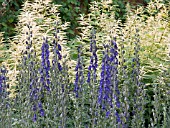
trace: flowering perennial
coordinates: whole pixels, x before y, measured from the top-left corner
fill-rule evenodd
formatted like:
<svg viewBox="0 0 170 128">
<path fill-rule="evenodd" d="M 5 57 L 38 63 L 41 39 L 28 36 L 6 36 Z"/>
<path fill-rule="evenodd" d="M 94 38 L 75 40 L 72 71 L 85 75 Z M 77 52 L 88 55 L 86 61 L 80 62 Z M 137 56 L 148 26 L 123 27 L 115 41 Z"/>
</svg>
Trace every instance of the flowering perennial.
<svg viewBox="0 0 170 128">
<path fill-rule="evenodd" d="M 97 50 L 96 42 L 95 37 L 96 39 L 95 34 L 95 30 L 93 29 L 92 31 L 90 45 L 90 51 L 92 54 L 90 58 L 90 64 L 88 68 L 87 83 L 90 83 L 92 79 L 95 83 L 96 81 L 96 77 L 97 77 L 96 73 L 98 64 L 97 63 L 98 59 L 97 56 L 97 52 L 96 54 Z"/>
<path fill-rule="evenodd" d="M 111 42 L 110 49 L 109 51 L 109 46 L 107 45 L 103 46 L 105 47 L 105 51 L 103 53 L 102 65 L 101 70 L 100 82 L 98 94 L 98 104 L 103 108 L 101 109 L 106 111 L 106 116 L 107 118 L 110 114 L 110 108 L 113 108 L 113 99 L 117 108 L 120 108 L 120 104 L 119 97 L 118 97 L 120 93 L 118 87 L 118 76 L 117 78 L 118 71 L 117 66 L 118 68 L 118 60 L 117 58 L 118 54 L 117 50 L 117 46 L 116 42 L 112 40 Z M 118 123 L 120 123 L 120 118 L 119 114 L 116 109 L 115 112 L 115 114 L 117 122 Z"/>
<path fill-rule="evenodd" d="M 79 92 L 81 89 L 81 87 L 84 81 L 83 68 L 83 64 L 81 54 L 82 54 L 81 51 L 81 47 L 78 47 L 78 55 L 77 64 L 75 69 L 76 73 L 75 83 L 74 84 L 74 88 L 75 96 L 78 97 L 79 97 Z"/>
<path fill-rule="evenodd" d="M 50 82 L 50 77 L 49 72 L 50 68 L 49 53 L 50 53 L 49 51 L 49 47 L 48 43 L 47 38 L 44 38 L 44 41 L 41 48 L 42 53 L 41 54 L 41 68 L 40 70 L 41 78 L 40 80 L 42 84 L 47 91 L 50 91 L 50 86 L 49 88 Z"/>
<path fill-rule="evenodd" d="M 112 93 L 111 82 L 111 72 L 110 68 L 111 69 L 109 57 L 108 52 L 108 47 L 107 45 L 104 53 L 103 51 L 103 57 L 102 61 L 101 74 L 100 74 L 101 76 L 99 89 L 98 96 L 98 104 L 103 108 L 101 109 L 106 110 L 106 116 L 108 116 L 110 112 L 109 113 L 109 108 L 112 107 L 113 107 L 112 102 L 112 95 L 113 91 Z"/>
</svg>

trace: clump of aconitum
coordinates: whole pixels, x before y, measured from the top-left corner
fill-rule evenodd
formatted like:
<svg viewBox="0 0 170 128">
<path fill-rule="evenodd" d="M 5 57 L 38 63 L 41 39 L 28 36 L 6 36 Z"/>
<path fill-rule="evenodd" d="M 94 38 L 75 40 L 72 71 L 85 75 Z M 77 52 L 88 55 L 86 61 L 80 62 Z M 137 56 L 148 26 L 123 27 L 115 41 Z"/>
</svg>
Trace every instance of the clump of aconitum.
<svg viewBox="0 0 170 128">
<path fill-rule="evenodd" d="M 120 128 L 121 124 L 120 114 L 118 110 L 120 107 L 119 95 L 120 95 L 118 84 L 119 84 L 118 77 L 118 49 L 117 44 L 115 40 L 112 40 L 110 45 L 104 45 L 105 49 L 105 50 L 103 53 L 103 57 L 101 66 L 100 83 L 98 91 L 98 109 L 100 110 L 97 110 L 99 115 L 98 116 L 98 123 L 99 127 L 101 125 L 105 127 L 115 126 Z M 109 123 L 110 120 L 112 120 L 112 123 Z"/>
<path fill-rule="evenodd" d="M 98 83 L 97 79 L 97 75 L 98 63 L 97 51 L 98 47 L 97 49 L 96 34 L 96 30 L 93 28 L 90 35 L 90 47 L 89 49 L 91 54 L 90 57 L 90 63 L 88 67 L 87 80 L 88 88 L 90 88 L 89 95 L 90 112 L 91 122 L 91 127 L 94 127 L 96 123 L 96 111 L 97 105 L 96 107 L 97 99 L 97 83 Z"/>
<path fill-rule="evenodd" d="M 58 14 L 58 5 L 52 4 L 50 0 L 46 0 L 40 1 L 37 0 L 33 1 L 28 1 L 24 2 L 22 10 L 19 16 L 19 21 L 16 28 L 17 32 L 11 43 L 12 47 L 10 49 L 12 52 L 11 56 L 14 61 L 11 61 L 11 65 L 15 68 L 10 69 L 16 73 L 17 79 L 13 78 L 10 84 L 16 88 L 16 96 L 14 105 L 16 116 L 14 117 L 15 121 L 14 126 L 22 126 L 20 127 L 31 125 L 36 128 L 40 123 L 44 128 L 43 124 L 50 125 L 60 126 L 62 121 L 62 127 L 64 124 L 64 118 L 60 116 L 62 115 L 61 109 L 66 106 L 62 101 L 67 102 L 63 100 L 65 96 L 65 90 L 63 94 L 61 89 L 60 91 L 60 87 L 64 89 L 66 87 L 63 79 L 67 80 L 67 75 L 63 75 L 67 66 L 62 66 L 61 58 L 62 54 L 60 50 L 67 51 L 63 46 L 65 38 L 63 30 L 65 30 L 68 25 L 67 23 L 63 24 L 62 23 Z M 53 113 L 44 110 L 49 108 L 49 107 L 55 111 Z M 46 122 L 42 120 L 48 116 L 50 119 Z M 59 66 L 59 70 L 64 69 L 62 73 L 57 70 Z M 55 57 L 61 53 L 60 57 L 56 60 L 57 57 Z M 53 39 L 52 35 L 53 31 L 55 34 Z M 64 107 L 59 106 L 61 103 Z M 53 123 L 49 122 L 54 119 Z M 41 18 L 43 22 L 39 22 Z M 55 51 L 51 52 L 53 48 Z M 16 62 L 22 62 L 19 64 Z M 52 103 L 54 105 L 48 105 Z M 24 106 L 30 106 L 27 108 Z M 56 26 L 55 29 L 54 31 L 54 26 Z M 52 44 L 53 47 L 49 46 Z M 27 122 L 24 121 L 27 120 Z"/>
<path fill-rule="evenodd" d="M 77 64 L 75 68 L 76 73 L 75 77 L 74 88 L 75 106 L 74 117 L 75 123 L 74 121 L 74 126 L 76 127 L 80 127 L 82 126 L 84 121 L 82 120 L 83 118 L 82 111 L 84 114 L 83 110 L 84 112 L 84 106 L 85 98 L 84 100 L 85 93 L 84 93 L 86 90 L 84 86 L 85 85 L 84 82 L 85 82 L 84 77 L 84 67 L 83 63 L 82 50 L 82 46 L 79 46 L 77 49 L 78 53 Z"/>
<path fill-rule="evenodd" d="M 27 45 L 26 50 L 23 55 L 23 59 L 22 63 L 20 67 L 20 72 L 18 78 L 18 91 L 16 96 L 15 103 L 20 105 L 14 105 L 15 110 L 16 109 L 18 116 L 15 117 L 16 119 L 15 125 L 21 126 L 31 126 L 35 127 L 40 126 L 42 127 L 47 126 L 51 127 L 54 126 L 60 127 L 65 127 L 66 123 L 66 109 L 67 95 L 66 97 L 68 82 L 68 77 L 67 66 L 61 66 L 62 57 L 61 52 L 62 48 L 58 41 L 57 43 L 58 30 L 54 28 L 53 48 L 53 56 L 52 63 L 50 63 L 50 47 L 48 37 L 43 37 L 43 42 L 41 48 L 40 60 L 32 44 L 31 36 L 31 29 L 29 29 L 29 32 L 27 32 L 28 39 L 25 44 Z M 64 60 L 62 64 L 66 63 Z M 26 105 L 29 108 L 25 108 Z M 28 29 L 30 27 L 28 24 Z"/>
<path fill-rule="evenodd" d="M 0 127 L 2 127 L 6 126 L 11 127 L 12 123 L 10 116 L 11 116 L 11 101 L 9 97 L 9 83 L 8 85 L 7 80 L 6 73 L 7 75 L 7 70 L 3 65 L 0 69 L 0 111 L 1 109 L 0 114 Z"/>
<path fill-rule="evenodd" d="M 25 43 L 26 47 L 26 49 L 23 53 L 22 57 L 22 61 L 19 67 L 18 67 L 20 71 L 17 78 L 18 80 L 16 88 L 16 96 L 14 102 L 14 107 L 16 115 L 15 118 L 14 126 L 17 125 L 22 127 L 23 126 L 29 126 L 31 121 L 36 121 L 38 116 L 36 111 L 38 107 L 38 103 L 37 102 L 39 98 L 39 93 L 38 95 L 39 87 L 39 78 L 38 73 L 39 63 L 37 57 L 36 51 L 34 49 L 32 45 L 32 29 L 31 24 L 27 24 L 28 30 L 26 33 L 26 37 L 27 39 Z M 27 108 L 24 106 L 28 106 Z M 33 123 L 32 126 L 34 126 Z M 28 121 L 23 121 L 26 120 Z"/>
</svg>

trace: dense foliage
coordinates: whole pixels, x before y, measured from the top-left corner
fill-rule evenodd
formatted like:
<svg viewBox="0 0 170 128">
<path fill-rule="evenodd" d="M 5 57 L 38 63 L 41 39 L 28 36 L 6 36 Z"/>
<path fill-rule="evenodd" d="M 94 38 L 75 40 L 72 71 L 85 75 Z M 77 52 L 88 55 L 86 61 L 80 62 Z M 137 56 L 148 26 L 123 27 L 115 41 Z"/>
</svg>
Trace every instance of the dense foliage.
<svg viewBox="0 0 170 128">
<path fill-rule="evenodd" d="M 140 6 L 133 10 L 127 3 L 126 10 L 125 20 L 123 24 L 116 16 L 117 9 L 111 1 L 93 2 L 88 6 L 90 6 L 88 14 L 81 14 L 79 20 L 79 26 L 77 29 L 80 33 L 71 42 L 67 37 L 67 30 L 70 24 L 61 19 L 59 10 L 61 7 L 52 3 L 50 0 L 35 0 L 24 2 L 19 16 L 16 28 L 16 35 L 10 40 L 11 46 L 9 50 L 4 52 L 11 55 L 9 59 L 4 61 L 0 73 L 0 127 L 12 127 L 17 128 L 28 127 L 46 127 L 79 128 L 83 127 L 92 128 L 96 127 L 101 128 L 130 128 L 141 128 L 146 127 L 153 128 L 168 128 L 170 121 L 170 44 L 170 20 L 169 15 L 170 3 L 164 4 L 162 0 L 155 0 L 150 2 L 146 7 Z M 4 40 L 0 35 L 0 42 Z"/>
<path fill-rule="evenodd" d="M 59 9 L 60 10 L 60 14 L 62 21 L 70 22 L 71 24 L 72 25 L 68 28 L 67 33 L 68 38 L 71 38 L 76 37 L 74 36 L 80 32 L 75 28 L 79 26 L 79 25 L 77 21 L 78 18 L 80 13 L 83 14 L 81 13 L 87 14 L 89 11 L 89 6 L 90 2 L 92 2 L 95 0 L 61 0 L 53 0 L 53 3 L 57 4 L 62 5 Z M 5 42 L 8 42 L 8 38 L 15 35 L 15 24 L 17 24 L 18 20 L 17 18 L 20 13 L 21 5 L 26 1 L 24 0 L 0 0 L 0 32 L 5 32 L 4 34 Z M 117 6 L 116 14 L 116 18 L 121 18 L 124 22 L 125 18 L 124 15 L 126 11 L 125 10 L 125 4 L 126 2 L 130 2 L 133 4 L 134 1 L 128 0 L 129 1 L 119 0 L 113 0 L 113 4 Z M 140 2 L 140 0 L 138 1 L 136 1 L 135 4 L 141 3 L 142 4 L 146 4 L 150 1 L 148 0 L 143 1 L 145 2 Z M 97 0 L 100 1 L 102 0 Z"/>
</svg>

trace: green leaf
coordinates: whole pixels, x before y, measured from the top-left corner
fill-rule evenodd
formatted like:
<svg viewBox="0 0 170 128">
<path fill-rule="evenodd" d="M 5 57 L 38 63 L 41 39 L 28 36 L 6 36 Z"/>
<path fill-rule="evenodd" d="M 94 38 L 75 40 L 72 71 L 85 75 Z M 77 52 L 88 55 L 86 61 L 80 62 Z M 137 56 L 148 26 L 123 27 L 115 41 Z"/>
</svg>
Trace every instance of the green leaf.
<svg viewBox="0 0 170 128">
<path fill-rule="evenodd" d="M 8 20 L 11 24 L 14 20 L 14 18 L 9 18 Z"/>
<path fill-rule="evenodd" d="M 5 27 L 7 27 L 7 24 L 3 22 L 2 25 Z"/>
<path fill-rule="evenodd" d="M 70 34 L 74 34 L 74 31 L 72 30 L 68 30 L 69 35 Z"/>
<path fill-rule="evenodd" d="M 78 54 L 76 53 L 72 53 L 71 55 L 71 59 L 76 60 L 77 60 L 78 56 Z"/>
<path fill-rule="evenodd" d="M 161 30 L 159 31 L 164 31 L 166 29 L 162 27 L 161 27 L 157 29 Z"/>
<path fill-rule="evenodd" d="M 75 12 L 77 12 L 78 13 L 80 9 L 80 7 L 75 7 Z"/>
</svg>

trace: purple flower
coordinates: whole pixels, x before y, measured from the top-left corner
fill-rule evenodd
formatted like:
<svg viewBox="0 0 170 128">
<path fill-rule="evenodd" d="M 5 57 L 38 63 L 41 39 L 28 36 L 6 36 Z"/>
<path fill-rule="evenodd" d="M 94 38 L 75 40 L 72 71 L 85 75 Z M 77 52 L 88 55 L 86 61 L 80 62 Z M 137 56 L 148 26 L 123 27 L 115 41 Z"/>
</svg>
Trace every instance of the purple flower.
<svg viewBox="0 0 170 128">
<path fill-rule="evenodd" d="M 38 103 L 38 104 L 40 116 L 44 116 L 45 114 L 43 107 L 41 102 Z"/>
<path fill-rule="evenodd" d="M 121 123 L 121 120 L 118 112 L 116 110 L 115 114 L 117 123 Z"/>
<path fill-rule="evenodd" d="M 60 54 L 59 50 L 56 49 L 56 54 L 58 55 L 58 59 L 61 60 L 62 58 L 61 54 Z"/>
<path fill-rule="evenodd" d="M 114 108 L 113 107 L 112 101 L 115 100 L 116 106 L 118 108 L 120 108 L 119 94 L 120 94 L 118 86 L 118 76 L 117 78 L 118 71 L 117 66 L 118 68 L 118 57 L 117 59 L 118 54 L 117 49 L 118 49 L 117 45 L 115 41 L 111 41 L 111 45 L 105 45 L 105 52 L 104 50 L 103 55 L 101 71 L 100 77 L 101 76 L 100 80 L 100 84 L 98 94 L 98 102 L 99 106 L 101 106 L 103 110 L 106 110 L 106 117 L 108 117 L 109 116 L 110 108 Z M 116 110 L 117 114 L 116 112 L 117 121 L 121 120 L 120 119 L 117 111 Z"/>
<path fill-rule="evenodd" d="M 40 116 L 43 116 L 41 117 L 45 116 L 45 114 L 43 109 L 39 109 L 41 110 L 38 112 L 40 112 Z"/>
<path fill-rule="evenodd" d="M 110 111 L 107 111 L 106 114 L 106 118 L 108 118 L 110 114 Z"/>
<path fill-rule="evenodd" d="M 3 81 L 3 76 L 0 75 L 0 93 L 2 93 L 3 89 L 2 85 Z"/>
<path fill-rule="evenodd" d="M 60 44 L 58 44 L 58 50 L 61 51 L 61 49 L 62 49 Z"/>
<path fill-rule="evenodd" d="M 111 68 L 112 72 L 111 70 L 112 74 L 113 72 L 112 76 L 114 80 L 114 83 L 113 84 L 116 94 L 114 94 L 115 99 L 117 107 L 121 107 L 120 106 L 118 95 L 120 94 L 118 87 L 118 76 L 117 78 L 118 70 L 117 71 L 118 63 L 118 57 L 117 59 L 118 54 L 117 50 L 118 48 L 116 42 L 117 41 L 112 40 L 111 43 L 110 55 L 111 53 L 110 57 L 111 55 L 110 59 L 111 58 L 110 60 L 111 64 Z"/>
<path fill-rule="evenodd" d="M 2 67 L 0 71 L 2 74 L 6 74 L 7 72 L 6 68 L 4 67 L 3 68 Z"/>
<path fill-rule="evenodd" d="M 83 68 L 83 64 L 82 60 L 83 62 L 81 55 L 81 47 L 78 47 L 78 55 L 77 64 L 75 69 L 76 73 L 75 83 L 74 84 L 74 88 L 75 96 L 78 97 L 79 96 L 79 92 L 83 83 L 84 83 Z"/>
<path fill-rule="evenodd" d="M 97 56 L 97 52 L 96 54 L 97 50 L 97 49 L 95 37 L 95 32 L 93 29 L 91 36 L 90 47 L 90 51 L 92 54 L 90 58 L 90 64 L 88 70 L 87 79 L 87 83 L 91 84 L 90 83 L 91 79 L 92 81 L 96 81 L 97 74 L 96 73 L 98 64 L 97 63 L 98 59 Z"/>
<path fill-rule="evenodd" d="M 49 85 L 50 83 L 50 79 L 48 78 L 50 78 L 49 74 L 50 68 L 49 53 L 50 55 L 49 51 L 49 47 L 48 43 L 47 38 L 44 38 L 44 41 L 41 48 L 42 53 L 41 54 L 41 67 L 40 71 L 41 75 L 41 79 L 40 80 L 41 82 L 47 90 L 48 91 L 50 91 Z"/>
<path fill-rule="evenodd" d="M 57 40 L 53 40 L 53 46 L 54 44 L 53 48 L 53 52 L 54 54 L 52 62 L 53 66 L 52 69 L 55 70 L 56 68 L 60 71 L 62 71 L 62 67 L 59 61 L 60 60 L 62 59 L 62 56 L 60 52 L 61 52 L 62 48 L 60 44 L 57 44 L 59 43 L 55 41 Z M 56 34 L 55 36 L 57 37 Z"/>
<path fill-rule="evenodd" d="M 40 102 L 39 101 L 38 106 L 41 110 L 42 106 L 42 103 Z"/>
<path fill-rule="evenodd" d="M 9 86 L 7 83 L 7 79 L 6 75 L 7 71 L 5 67 L 6 66 L 2 66 L 2 68 L 0 68 L 0 100 L 1 98 L 0 106 L 3 106 L 1 108 L 3 112 L 3 109 L 8 109 L 10 105 L 8 100 L 9 96 L 10 93 L 6 90 L 10 87 Z"/>
<path fill-rule="evenodd" d="M 116 51 L 118 49 L 117 44 L 115 40 L 113 40 L 112 39 L 111 44 Z"/>
<path fill-rule="evenodd" d="M 36 122 L 37 120 L 37 115 L 35 113 L 33 117 L 33 122 Z"/>
<path fill-rule="evenodd" d="M 62 67 L 60 63 L 58 61 L 58 67 L 59 71 L 62 71 Z"/>
<path fill-rule="evenodd" d="M 37 109 L 36 105 L 34 103 L 33 107 L 33 111 L 36 111 Z"/>
<path fill-rule="evenodd" d="M 104 53 L 103 51 L 104 56 L 103 54 L 102 64 L 101 71 L 101 76 L 99 89 L 98 98 L 98 102 L 100 106 L 107 106 L 105 107 L 107 110 L 108 106 L 112 106 L 112 101 L 111 94 L 112 96 L 111 83 L 111 78 L 110 80 L 111 76 L 110 77 L 111 71 L 110 73 L 111 69 L 110 62 L 109 58 L 108 53 L 107 47 Z"/>
<path fill-rule="evenodd" d="M 88 77 L 87 82 L 90 83 L 91 77 L 90 71 L 88 71 L 87 77 L 87 79 Z"/>
<path fill-rule="evenodd" d="M 118 69 L 117 69 L 119 61 L 118 63 L 118 54 L 117 50 L 118 50 L 117 44 L 115 40 L 112 40 L 111 43 L 110 56 L 111 60 L 110 58 L 111 68 L 112 75 L 111 73 L 112 78 L 114 81 L 112 84 L 112 85 L 114 88 L 114 98 L 116 105 L 117 109 L 121 107 L 121 105 L 119 99 L 120 92 L 118 86 L 119 83 L 117 73 L 118 75 Z M 119 114 L 117 110 L 115 110 L 115 114 L 117 123 L 120 123 L 121 121 Z"/>
</svg>

